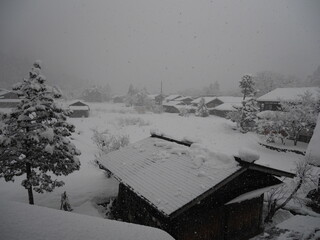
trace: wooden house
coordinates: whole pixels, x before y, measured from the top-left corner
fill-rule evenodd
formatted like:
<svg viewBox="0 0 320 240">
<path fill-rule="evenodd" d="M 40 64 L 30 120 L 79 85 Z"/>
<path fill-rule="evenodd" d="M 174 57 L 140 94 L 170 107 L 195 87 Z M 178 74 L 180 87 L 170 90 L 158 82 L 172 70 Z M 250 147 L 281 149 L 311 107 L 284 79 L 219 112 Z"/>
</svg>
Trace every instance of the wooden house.
<svg viewBox="0 0 320 240">
<path fill-rule="evenodd" d="M 89 117 L 89 114 L 90 110 L 89 106 L 81 101 L 77 101 L 69 105 L 69 109 L 73 111 L 72 112 L 69 117 L 75 118 L 88 117 Z"/>
<path fill-rule="evenodd" d="M 0 108 L 13 108 L 15 107 L 21 102 L 21 98 L 15 93 L 11 91 L 2 91 L 0 97 Z"/>
<path fill-rule="evenodd" d="M 236 111 L 236 108 L 234 107 L 240 107 L 242 104 L 243 99 L 242 97 L 224 96 L 219 96 L 221 97 L 217 97 L 217 99 L 216 103 L 219 103 L 220 100 L 221 104 L 218 105 L 213 108 L 209 109 L 210 114 L 213 115 L 226 118 L 228 114 L 228 113 Z"/>
<path fill-rule="evenodd" d="M 163 110 L 164 112 L 173 113 L 180 113 L 181 106 L 182 107 L 186 106 L 185 105 L 183 102 L 175 101 L 171 101 L 169 102 L 163 103 Z"/>
<path fill-rule="evenodd" d="M 293 102 L 299 101 L 300 96 L 301 96 L 307 92 L 309 92 L 313 96 L 317 96 L 320 92 L 320 88 L 318 87 L 302 87 L 300 88 L 279 88 L 275 89 L 268 93 L 258 98 L 257 99 L 260 109 L 260 111 L 266 111 L 268 110 L 277 111 L 281 110 L 280 106 L 280 102 L 282 101 L 286 101 Z"/>
<path fill-rule="evenodd" d="M 213 153 L 209 159 L 197 158 L 197 148 L 189 142 L 181 142 L 162 136 L 155 135 L 100 157 L 99 162 L 106 171 L 111 172 L 120 183 L 116 207 L 117 218 L 128 222 L 157 227 L 166 231 L 178 240 L 216 240 L 247 239 L 261 232 L 263 197 L 264 192 L 281 183 L 279 179 L 273 176 L 282 176 L 293 177 L 294 174 L 274 169 L 253 163 L 245 162 L 238 158 L 228 157 Z"/>
<path fill-rule="evenodd" d="M 192 97 L 182 96 L 180 97 L 175 99 L 174 101 L 178 101 L 182 102 L 187 105 L 190 105 L 191 103 L 194 99 Z"/>
<path fill-rule="evenodd" d="M 167 96 L 164 100 L 164 102 L 168 102 L 173 101 L 178 98 L 183 97 L 180 95 L 174 94 L 176 95 L 171 95 Z"/>
</svg>

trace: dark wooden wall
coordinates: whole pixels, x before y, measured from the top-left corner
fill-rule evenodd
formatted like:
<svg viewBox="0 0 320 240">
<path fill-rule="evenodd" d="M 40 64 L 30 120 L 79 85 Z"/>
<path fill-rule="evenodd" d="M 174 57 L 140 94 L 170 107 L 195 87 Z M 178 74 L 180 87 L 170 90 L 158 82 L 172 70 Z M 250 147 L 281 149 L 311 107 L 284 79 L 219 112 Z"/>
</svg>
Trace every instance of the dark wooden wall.
<svg viewBox="0 0 320 240">
<path fill-rule="evenodd" d="M 257 234 L 261 231 L 261 224 L 263 200 L 263 196 L 259 196 L 255 198 L 239 203 L 224 205 L 229 201 L 244 193 L 268 186 L 282 183 L 271 175 L 252 170 L 247 170 L 231 181 L 195 205 L 173 218 L 166 217 L 144 199 L 138 196 L 130 189 L 122 184 L 120 184 L 118 198 L 118 203 L 117 208 L 122 220 L 129 222 L 155 227 L 165 230 L 177 240 L 233 240 L 246 239 Z"/>
</svg>

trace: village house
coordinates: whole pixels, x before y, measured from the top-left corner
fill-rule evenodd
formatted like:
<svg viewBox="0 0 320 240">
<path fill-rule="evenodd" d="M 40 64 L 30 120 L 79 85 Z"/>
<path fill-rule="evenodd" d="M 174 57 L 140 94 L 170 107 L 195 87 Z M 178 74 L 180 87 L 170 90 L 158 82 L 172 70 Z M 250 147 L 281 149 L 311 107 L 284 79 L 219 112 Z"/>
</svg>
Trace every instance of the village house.
<svg viewBox="0 0 320 240">
<path fill-rule="evenodd" d="M 13 108 L 17 106 L 21 101 L 21 98 L 15 93 L 11 91 L 2 90 L 0 94 L 0 108 Z"/>
<path fill-rule="evenodd" d="M 180 113 L 181 106 L 182 107 L 186 106 L 185 105 L 183 102 L 177 101 L 169 101 L 171 102 L 167 102 L 163 103 L 163 110 L 164 112 L 173 113 Z"/>
<path fill-rule="evenodd" d="M 182 142 L 163 136 L 154 135 L 150 137 L 100 157 L 99 161 L 102 167 L 116 178 L 120 183 L 115 208 L 116 217 L 128 222 L 156 227 L 166 231 L 178 240 L 217 240 L 246 239 L 261 232 L 263 198 L 264 193 L 274 186 L 283 183 L 276 176 L 294 177 L 294 174 L 245 161 L 239 158 L 216 153 L 211 153 L 205 158 L 199 146 L 188 142 Z"/>
<path fill-rule="evenodd" d="M 242 104 L 243 98 L 241 97 L 226 96 L 222 96 L 215 98 L 217 99 L 216 103 L 219 103 L 219 101 L 222 103 L 211 109 L 209 111 L 211 115 L 215 115 L 221 117 L 227 117 L 228 113 L 232 112 L 237 111 L 235 107 L 239 107 L 243 105 Z"/>
<path fill-rule="evenodd" d="M 164 100 L 164 102 L 168 102 L 173 101 L 178 98 L 183 97 L 180 95 L 174 94 L 176 95 L 171 95 L 167 96 Z"/>
<path fill-rule="evenodd" d="M 186 96 L 182 96 L 180 97 L 175 99 L 174 101 L 178 101 L 182 102 L 187 105 L 190 105 L 191 103 L 194 99 L 191 97 Z"/>
<path fill-rule="evenodd" d="M 268 110 L 277 111 L 281 110 L 280 106 L 280 102 L 282 101 L 295 102 L 299 100 L 300 96 L 301 96 L 307 92 L 311 94 L 313 95 L 311 96 L 317 96 L 320 92 L 320 88 L 318 87 L 303 87 L 299 88 L 277 88 L 266 94 L 258 98 L 257 99 L 260 109 L 260 111 L 264 111 Z"/>
<path fill-rule="evenodd" d="M 191 103 L 192 106 L 197 107 L 200 102 L 201 99 L 204 98 L 206 107 L 209 109 L 213 108 L 223 103 L 223 102 L 217 99 L 218 98 L 214 96 L 212 97 L 199 97 L 193 100 Z"/>
<path fill-rule="evenodd" d="M 69 105 L 69 109 L 73 111 L 69 117 L 74 118 L 89 117 L 89 114 L 90 110 L 89 106 L 81 101 L 77 101 Z"/>
<path fill-rule="evenodd" d="M 116 95 L 112 97 L 112 102 L 115 103 L 124 103 L 125 101 L 126 96 L 124 95 Z"/>
</svg>

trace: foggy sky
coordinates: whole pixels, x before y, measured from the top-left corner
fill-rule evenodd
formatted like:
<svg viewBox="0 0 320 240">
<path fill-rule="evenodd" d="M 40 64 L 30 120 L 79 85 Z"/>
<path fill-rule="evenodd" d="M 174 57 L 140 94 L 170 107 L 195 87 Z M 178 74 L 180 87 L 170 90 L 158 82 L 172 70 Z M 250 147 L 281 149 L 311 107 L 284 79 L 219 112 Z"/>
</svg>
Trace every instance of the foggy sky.
<svg viewBox="0 0 320 240">
<path fill-rule="evenodd" d="M 278 0 L 254 1 L 164 0 L 54 0 L 0 0 L 0 51 L 13 56 L 32 60 L 41 59 L 46 69 L 65 73 L 89 80 L 94 84 L 110 84 L 114 92 L 125 93 L 130 83 L 137 87 L 145 87 L 151 92 L 158 91 L 162 79 L 165 93 L 169 93 L 188 88 L 201 88 L 218 80 L 222 90 L 238 88 L 238 82 L 243 74 L 266 70 L 295 75 L 304 79 L 320 65 L 320 1 L 282 1 Z"/>
</svg>

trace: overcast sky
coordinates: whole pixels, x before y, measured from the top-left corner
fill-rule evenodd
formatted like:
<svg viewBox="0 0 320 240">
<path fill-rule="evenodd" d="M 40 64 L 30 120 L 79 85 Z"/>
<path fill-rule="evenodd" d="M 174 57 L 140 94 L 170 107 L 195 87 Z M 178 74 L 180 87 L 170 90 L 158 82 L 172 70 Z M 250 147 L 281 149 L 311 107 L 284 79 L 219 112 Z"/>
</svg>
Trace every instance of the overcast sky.
<svg viewBox="0 0 320 240">
<path fill-rule="evenodd" d="M 217 80 L 219 80 L 222 90 L 238 88 L 238 82 L 243 74 L 266 70 L 295 75 L 303 79 L 320 65 L 320 1 L 293 1 L 267 0 L 263 1 L 165 0 L 36 0 L 0 0 L 0 51 L 16 57 L 30 59 L 41 59 L 44 65 L 52 71 L 58 71 L 77 76 L 99 84 L 109 83 L 115 92 L 126 92 L 130 83 L 137 87 L 145 87 L 153 93 L 159 89 L 161 79 L 166 93 L 189 88 L 201 88 Z"/>
</svg>

